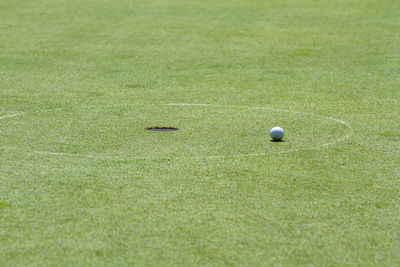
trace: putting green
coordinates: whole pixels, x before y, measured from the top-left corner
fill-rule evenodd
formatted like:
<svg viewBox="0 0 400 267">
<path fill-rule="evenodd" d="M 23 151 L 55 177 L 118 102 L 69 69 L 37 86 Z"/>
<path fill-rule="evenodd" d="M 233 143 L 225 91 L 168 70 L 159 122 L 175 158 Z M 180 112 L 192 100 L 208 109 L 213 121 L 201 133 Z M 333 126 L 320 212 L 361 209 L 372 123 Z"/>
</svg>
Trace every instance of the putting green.
<svg viewBox="0 0 400 267">
<path fill-rule="evenodd" d="M 353 131 L 348 124 L 338 119 L 288 110 L 283 111 L 272 107 L 256 107 L 200 104 L 142 104 L 125 106 L 118 105 L 110 106 L 91 106 L 62 109 L 45 110 L 2 117 L 1 126 L 1 146 L 4 148 L 62 156 L 102 157 L 107 158 L 136 159 L 196 157 L 263 156 L 276 153 L 286 153 L 303 150 L 315 149 L 334 144 L 350 137 Z M 278 125 L 285 129 L 284 142 L 271 142 L 268 129 Z M 148 132 L 145 128 L 156 127 L 177 127 L 179 131 L 169 132 Z"/>
</svg>

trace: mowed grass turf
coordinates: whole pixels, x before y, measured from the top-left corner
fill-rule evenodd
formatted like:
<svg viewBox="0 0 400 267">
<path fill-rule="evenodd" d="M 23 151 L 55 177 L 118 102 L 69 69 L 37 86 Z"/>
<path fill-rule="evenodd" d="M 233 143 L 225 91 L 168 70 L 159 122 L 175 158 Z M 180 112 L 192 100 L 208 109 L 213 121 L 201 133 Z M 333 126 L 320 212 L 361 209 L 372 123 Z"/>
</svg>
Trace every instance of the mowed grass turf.
<svg viewBox="0 0 400 267">
<path fill-rule="evenodd" d="M 0 9 L 0 265 L 140 265 L 214 265 L 262 266 L 267 265 L 355 265 L 388 266 L 400 263 L 400 91 L 400 5 L 398 1 L 346 0 L 324 1 L 311 0 L 285 1 L 156 1 L 100 0 L 96 1 L 60 0 L 19 1 L 1 0 Z M 271 143 L 267 131 L 277 124 L 285 129 L 285 142 Z M 179 131 L 157 133 L 144 130 L 153 126 L 178 127 Z"/>
</svg>

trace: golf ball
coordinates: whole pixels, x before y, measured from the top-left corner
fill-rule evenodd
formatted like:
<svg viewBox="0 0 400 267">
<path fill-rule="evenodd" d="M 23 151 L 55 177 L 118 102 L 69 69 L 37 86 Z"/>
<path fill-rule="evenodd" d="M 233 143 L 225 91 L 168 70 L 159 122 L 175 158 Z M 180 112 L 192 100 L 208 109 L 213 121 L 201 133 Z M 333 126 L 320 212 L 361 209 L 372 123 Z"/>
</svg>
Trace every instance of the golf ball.
<svg viewBox="0 0 400 267">
<path fill-rule="evenodd" d="M 276 141 L 280 141 L 283 138 L 284 134 L 284 130 L 280 127 L 275 127 L 271 129 L 270 134 L 271 138 Z"/>
</svg>

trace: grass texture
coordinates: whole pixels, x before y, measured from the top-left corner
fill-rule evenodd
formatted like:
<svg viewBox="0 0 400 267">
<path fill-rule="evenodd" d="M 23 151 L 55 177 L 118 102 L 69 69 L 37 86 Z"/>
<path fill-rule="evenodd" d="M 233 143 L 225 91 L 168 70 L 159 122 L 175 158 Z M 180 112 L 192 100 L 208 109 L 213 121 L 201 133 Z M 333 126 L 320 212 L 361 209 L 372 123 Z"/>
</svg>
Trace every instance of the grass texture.
<svg viewBox="0 0 400 267">
<path fill-rule="evenodd" d="M 0 266 L 72 265 L 76 266 L 123 265 L 152 266 L 296 265 L 335 266 L 392 266 L 400 263 L 400 75 L 400 3 L 393 0 L 290 0 L 286 1 L 228 0 L 209 1 L 165 0 L 134 1 L 130 0 L 54 0 L 20 1 L 1 0 L 0 8 Z M 285 129 L 284 142 L 269 142 L 268 129 L 279 125 Z M 176 132 L 149 132 L 144 129 L 153 126 L 176 127 Z"/>
</svg>

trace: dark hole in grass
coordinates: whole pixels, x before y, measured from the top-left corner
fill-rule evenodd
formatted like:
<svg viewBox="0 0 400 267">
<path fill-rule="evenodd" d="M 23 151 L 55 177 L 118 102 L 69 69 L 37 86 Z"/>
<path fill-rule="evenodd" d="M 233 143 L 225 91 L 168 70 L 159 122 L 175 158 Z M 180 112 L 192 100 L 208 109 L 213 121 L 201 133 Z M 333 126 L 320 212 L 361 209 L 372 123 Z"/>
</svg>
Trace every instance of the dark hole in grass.
<svg viewBox="0 0 400 267">
<path fill-rule="evenodd" d="M 179 129 L 172 127 L 171 127 L 150 127 L 145 129 L 148 131 L 175 131 Z"/>
<path fill-rule="evenodd" d="M 272 142 L 284 142 L 284 140 L 269 140 Z"/>
</svg>

